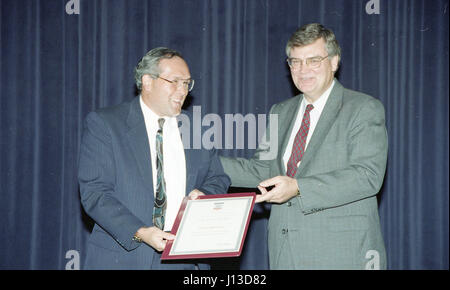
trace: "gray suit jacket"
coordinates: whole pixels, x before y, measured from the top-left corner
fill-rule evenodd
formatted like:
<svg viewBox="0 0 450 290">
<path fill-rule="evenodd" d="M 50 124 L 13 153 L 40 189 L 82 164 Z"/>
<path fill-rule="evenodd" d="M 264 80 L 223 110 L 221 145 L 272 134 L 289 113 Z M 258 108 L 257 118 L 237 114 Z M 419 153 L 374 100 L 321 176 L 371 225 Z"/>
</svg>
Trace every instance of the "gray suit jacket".
<svg viewBox="0 0 450 290">
<path fill-rule="evenodd" d="M 386 269 L 386 255 L 380 227 L 376 195 L 380 190 L 385 173 L 388 146 L 383 105 L 377 100 L 367 95 L 346 89 L 337 80 L 326 104 L 295 176 L 298 182 L 301 195 L 293 198 L 284 204 L 273 204 L 268 227 L 270 269 L 363 269 L 367 267 Z M 225 171 L 231 177 L 233 186 L 246 187 L 254 187 L 262 180 L 287 173 L 282 160 L 303 96 L 299 95 L 273 106 L 270 113 L 278 116 L 278 132 L 266 131 L 267 137 L 263 139 L 254 156 L 250 159 L 220 157 Z M 264 160 L 271 148 L 270 137 L 278 134 L 276 157 L 269 160 Z"/>
</svg>

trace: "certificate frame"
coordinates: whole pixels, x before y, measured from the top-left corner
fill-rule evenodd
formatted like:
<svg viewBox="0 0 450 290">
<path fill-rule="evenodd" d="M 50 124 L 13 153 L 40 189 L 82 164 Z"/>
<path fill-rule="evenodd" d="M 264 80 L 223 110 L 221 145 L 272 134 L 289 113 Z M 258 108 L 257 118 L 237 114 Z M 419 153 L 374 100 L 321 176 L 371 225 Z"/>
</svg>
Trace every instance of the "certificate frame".
<svg viewBox="0 0 450 290">
<path fill-rule="evenodd" d="M 247 232 L 254 206 L 256 198 L 255 192 L 237 193 L 224 194 L 204 195 L 195 200 L 190 200 L 189 197 L 185 197 L 181 205 L 172 229 L 171 233 L 176 236 L 174 240 L 168 241 L 164 250 L 161 256 L 161 260 L 203 259 L 208 258 L 237 257 L 241 255 Z M 194 203 L 204 202 L 206 205 L 213 204 L 219 204 L 230 203 L 230 201 L 239 202 L 243 208 L 239 214 L 243 218 L 238 218 L 237 222 L 232 226 L 238 226 L 237 238 L 234 245 L 228 249 L 219 249 L 197 250 L 193 249 L 189 250 L 177 250 L 177 246 L 182 242 L 178 242 L 193 233 L 191 231 L 192 226 L 186 226 L 186 220 L 190 221 L 192 215 L 190 209 L 193 208 Z M 209 216 L 203 218 L 209 218 Z"/>
</svg>

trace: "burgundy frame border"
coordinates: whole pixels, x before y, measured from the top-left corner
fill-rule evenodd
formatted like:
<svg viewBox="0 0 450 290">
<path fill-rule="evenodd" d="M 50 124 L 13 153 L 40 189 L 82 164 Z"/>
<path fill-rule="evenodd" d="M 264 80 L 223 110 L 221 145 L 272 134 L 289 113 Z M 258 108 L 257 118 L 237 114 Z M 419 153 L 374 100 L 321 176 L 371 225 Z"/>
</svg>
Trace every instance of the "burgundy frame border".
<svg viewBox="0 0 450 290">
<path fill-rule="evenodd" d="M 243 234 L 239 251 L 231 252 L 210 253 L 202 254 L 192 254 L 174 255 L 170 255 L 170 251 L 172 247 L 174 241 L 167 241 L 166 247 L 161 256 L 161 260 L 171 260 L 192 259 L 196 259 L 228 257 L 237 257 L 241 255 L 244 243 L 254 206 L 256 197 L 256 192 L 251 192 L 249 193 L 241 193 L 219 194 L 207 195 L 199 196 L 198 200 L 199 199 L 215 199 L 220 198 L 241 197 L 245 196 L 247 197 L 252 196 L 252 202 L 245 226 L 244 234 Z M 176 235 L 188 201 L 190 197 L 185 197 L 181 205 L 175 221 L 171 231 L 172 234 Z"/>
</svg>

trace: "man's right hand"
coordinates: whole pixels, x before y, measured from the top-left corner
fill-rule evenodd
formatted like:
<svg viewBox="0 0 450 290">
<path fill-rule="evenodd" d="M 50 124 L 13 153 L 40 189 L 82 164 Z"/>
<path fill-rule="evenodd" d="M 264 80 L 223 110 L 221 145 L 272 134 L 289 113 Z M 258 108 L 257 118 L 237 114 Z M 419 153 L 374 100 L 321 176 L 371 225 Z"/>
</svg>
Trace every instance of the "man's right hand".
<svg viewBox="0 0 450 290">
<path fill-rule="evenodd" d="M 136 236 L 142 240 L 144 242 L 152 247 L 156 250 L 160 252 L 164 250 L 167 242 L 168 240 L 172 240 L 176 237 L 173 234 L 165 232 L 154 226 L 152 227 L 145 227 L 141 228 L 137 231 Z"/>
</svg>

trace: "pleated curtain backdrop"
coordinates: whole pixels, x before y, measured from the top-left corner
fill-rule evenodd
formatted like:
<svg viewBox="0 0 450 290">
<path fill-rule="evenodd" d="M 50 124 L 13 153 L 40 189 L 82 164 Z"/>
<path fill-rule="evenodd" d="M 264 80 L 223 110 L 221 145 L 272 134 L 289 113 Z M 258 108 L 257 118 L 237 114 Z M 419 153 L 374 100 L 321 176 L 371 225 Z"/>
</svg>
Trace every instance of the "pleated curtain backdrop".
<svg viewBox="0 0 450 290">
<path fill-rule="evenodd" d="M 399 1 L 369 0 L 235 0 L 175 1 L 153 0 L 80 0 L 79 14 L 68 14 L 65 7 L 69 0 L 0 0 L 0 41 L 1 45 L 0 116 L 0 269 L 65 269 L 78 254 L 83 259 L 86 240 L 93 222 L 84 213 L 80 204 L 77 180 L 78 154 L 83 121 L 88 112 L 135 97 L 133 69 L 142 56 L 150 49 L 159 46 L 167 46 L 181 51 L 189 64 L 196 85 L 188 100 L 189 106 L 197 106 L 203 115 L 216 114 L 224 121 L 227 114 L 260 115 L 268 114 L 271 106 L 298 93 L 291 82 L 284 49 L 289 36 L 301 25 L 312 22 L 320 22 L 334 31 L 342 48 L 342 60 L 338 78 L 344 86 L 367 93 L 379 99 L 385 105 L 389 140 L 389 155 L 385 180 L 379 199 L 380 218 L 387 250 L 389 269 L 448 269 L 449 144 L 448 139 L 448 70 L 448 0 L 405 0 Z M 237 259 L 218 259 L 214 267 L 218 269 L 268 269 L 267 240 L 267 222 L 271 206 L 258 205 L 255 210 L 242 257 Z M 220 155 L 250 157 L 255 150 L 247 142 L 243 149 L 237 148 L 236 133 L 223 131 Z M 225 138 L 234 137 L 233 149 L 225 149 Z"/>
</svg>

